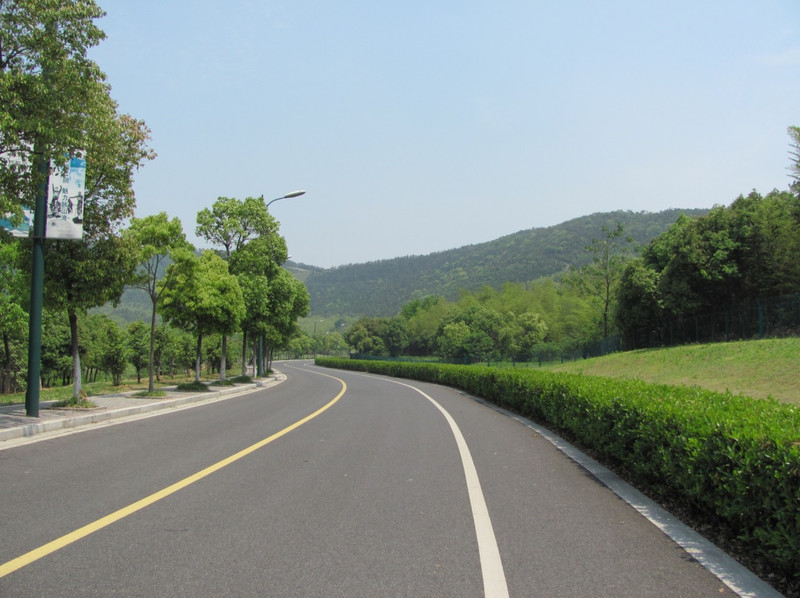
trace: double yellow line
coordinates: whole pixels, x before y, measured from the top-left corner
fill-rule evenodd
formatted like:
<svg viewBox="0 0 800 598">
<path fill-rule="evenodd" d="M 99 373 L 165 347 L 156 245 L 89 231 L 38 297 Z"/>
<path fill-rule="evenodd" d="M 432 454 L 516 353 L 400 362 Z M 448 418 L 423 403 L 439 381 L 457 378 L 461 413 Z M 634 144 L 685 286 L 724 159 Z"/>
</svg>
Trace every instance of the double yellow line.
<svg viewBox="0 0 800 598">
<path fill-rule="evenodd" d="M 328 403 L 313 413 L 276 433 L 202 470 L 140 500 L 31 551 L 5 563 L 0 565 L 0 578 L 9 574 L 122 519 L 198 481 L 256 451 L 299 427 L 305 423 L 315 418 L 335 404 L 345 393 L 347 389 L 346 383 L 338 378 L 333 378 L 341 383 L 342 387 L 339 393 Z"/>
</svg>

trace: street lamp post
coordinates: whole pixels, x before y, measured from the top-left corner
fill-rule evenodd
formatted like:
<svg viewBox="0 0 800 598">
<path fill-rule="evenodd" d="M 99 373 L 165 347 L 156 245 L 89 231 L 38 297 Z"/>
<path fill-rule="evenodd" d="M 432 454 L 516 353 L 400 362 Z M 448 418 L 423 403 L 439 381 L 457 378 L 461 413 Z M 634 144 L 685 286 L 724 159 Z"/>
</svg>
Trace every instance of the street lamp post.
<svg viewBox="0 0 800 598">
<path fill-rule="evenodd" d="M 256 376 L 260 378 L 263 376 L 263 334 L 260 334 L 256 346 Z M 304 190 L 297 190 L 286 194 L 283 196 L 273 199 L 266 203 L 267 208 L 273 203 L 280 200 L 298 197 L 303 195 L 307 192 Z M 263 194 L 262 196 L 261 195 L 263 201 Z"/>
<path fill-rule="evenodd" d="M 277 201 L 284 199 L 292 198 L 302 196 L 307 192 L 304 190 L 298 190 L 286 194 L 286 195 L 279 197 L 269 201 L 266 205 L 266 207 Z M 262 197 L 263 199 L 263 194 Z"/>
</svg>

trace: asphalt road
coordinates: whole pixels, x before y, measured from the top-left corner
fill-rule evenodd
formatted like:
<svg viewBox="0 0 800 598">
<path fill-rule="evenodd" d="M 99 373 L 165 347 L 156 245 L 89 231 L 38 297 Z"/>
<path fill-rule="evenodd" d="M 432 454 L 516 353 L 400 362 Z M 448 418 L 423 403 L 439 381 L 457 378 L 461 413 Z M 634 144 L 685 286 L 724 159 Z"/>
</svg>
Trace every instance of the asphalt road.
<svg viewBox="0 0 800 598">
<path fill-rule="evenodd" d="M 733 592 L 622 500 L 529 428 L 448 388 L 407 381 L 400 383 L 381 378 L 293 363 L 280 365 L 288 380 L 276 387 L 191 409 L 36 442 L 0 452 L 0 597 L 43 596 L 349 596 L 686 597 L 733 596 Z"/>
</svg>

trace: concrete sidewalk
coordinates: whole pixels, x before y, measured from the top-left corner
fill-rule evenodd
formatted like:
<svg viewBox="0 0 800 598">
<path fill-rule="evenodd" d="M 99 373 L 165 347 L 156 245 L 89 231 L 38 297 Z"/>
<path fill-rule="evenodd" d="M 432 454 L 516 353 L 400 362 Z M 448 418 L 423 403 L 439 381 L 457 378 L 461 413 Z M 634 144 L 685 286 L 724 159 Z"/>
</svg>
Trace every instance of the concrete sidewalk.
<svg viewBox="0 0 800 598">
<path fill-rule="evenodd" d="M 40 403 L 39 417 L 27 417 L 24 404 L 8 405 L 0 405 L 0 449 L 2 442 L 58 430 L 88 425 L 125 417 L 178 407 L 183 405 L 231 397 L 268 387 L 283 381 L 286 377 L 277 372 L 269 376 L 249 383 L 230 386 L 210 387 L 210 392 L 182 392 L 173 387 L 161 388 L 167 395 L 157 398 L 134 397 L 138 391 L 88 397 L 97 407 L 88 409 L 75 409 L 53 408 L 54 401 L 44 401 Z"/>
</svg>

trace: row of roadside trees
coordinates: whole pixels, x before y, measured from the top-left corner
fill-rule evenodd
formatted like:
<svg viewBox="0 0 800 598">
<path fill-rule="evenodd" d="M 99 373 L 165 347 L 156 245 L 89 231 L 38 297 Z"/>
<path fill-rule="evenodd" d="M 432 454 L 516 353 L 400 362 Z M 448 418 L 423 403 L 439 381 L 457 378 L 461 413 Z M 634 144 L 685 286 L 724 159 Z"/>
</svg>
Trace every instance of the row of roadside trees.
<svg viewBox="0 0 800 598">
<path fill-rule="evenodd" d="M 74 264 L 75 269 L 98 275 L 91 280 L 99 282 L 104 271 L 117 282 L 114 292 L 96 293 L 97 301 L 68 302 L 53 290 L 65 286 L 64 274 L 47 269 L 45 280 L 46 325 L 61 314 L 68 325 L 70 341 L 68 355 L 72 362 L 73 400 L 79 400 L 82 384 L 81 358 L 87 356 L 89 346 L 100 346 L 90 340 L 88 329 L 81 329 L 80 322 L 90 308 L 118 300 L 126 287 L 142 289 L 150 296 L 152 308 L 148 324 L 148 389 L 153 393 L 159 360 L 159 316 L 173 328 L 191 335 L 194 340 L 194 360 L 195 380 L 199 382 L 203 357 L 203 340 L 210 335 L 218 335 L 222 342 L 218 352 L 220 379 L 226 379 L 229 334 L 242 334 L 241 353 L 242 374 L 258 342 L 263 349 L 258 369 L 268 368 L 274 350 L 285 348 L 297 328 L 297 319 L 307 314 L 309 299 L 305 286 L 281 266 L 288 256 L 285 241 L 279 234 L 277 222 L 269 215 L 262 198 L 251 198 L 241 201 L 231 198 L 219 198 L 211 210 L 202 210 L 198 216 L 197 234 L 214 242 L 223 239 L 234 239 L 229 252 L 197 251 L 186 239 L 180 221 L 163 213 L 133 219 L 115 238 L 118 252 L 106 251 L 107 261 Z M 0 321 L 3 345 L 0 355 L 4 372 L 24 370 L 24 352 L 19 348 L 26 343 L 25 326 L 27 320 L 29 241 L 7 240 L 0 245 L 0 277 L 8 283 L 2 296 L 8 311 Z M 104 368 L 115 376 L 124 371 L 125 355 L 138 352 L 119 350 L 117 354 L 118 364 Z M 107 329 L 107 340 L 124 335 L 125 331 Z M 70 248 L 82 241 L 48 242 Z M 162 329 L 160 335 L 169 339 L 169 334 Z M 124 344 L 119 337 L 113 342 Z M 76 286 L 74 296 L 80 297 Z"/>
<path fill-rule="evenodd" d="M 195 336 L 197 378 L 203 338 L 215 332 L 225 336 L 239 331 L 251 338 L 262 338 L 268 348 L 282 345 L 292 330 L 295 320 L 309 309 L 306 289 L 280 266 L 286 259 L 285 243 L 262 198 L 219 198 L 212 209 L 198 213 L 197 234 L 219 249 L 198 254 L 186 240 L 180 222 L 163 213 L 138 219 L 134 217 L 133 175 L 156 154 L 149 146 L 150 131 L 144 122 L 119 112 L 102 71 L 86 54 L 106 36 L 94 23 L 105 14 L 93 0 L 16 0 L 1 3 L 0 20 L 0 213 L 17 226 L 24 220 L 23 206 L 34 206 L 46 184 L 49 169 L 62 166 L 68 156 L 85 155 L 87 164 L 83 206 L 83 238 L 79 240 L 47 240 L 15 239 L 0 231 L 0 333 L 3 339 L 0 366 L 7 373 L 28 367 L 13 346 L 26 340 L 33 247 L 41 247 L 45 268 L 43 295 L 45 319 L 62 316 L 69 325 L 74 400 L 80 399 L 82 373 L 79 322 L 90 309 L 118 301 L 127 286 L 143 288 L 152 299 L 150 363 L 156 350 L 155 331 L 156 314 Z M 152 366 L 149 387 L 153 389 Z"/>
</svg>

